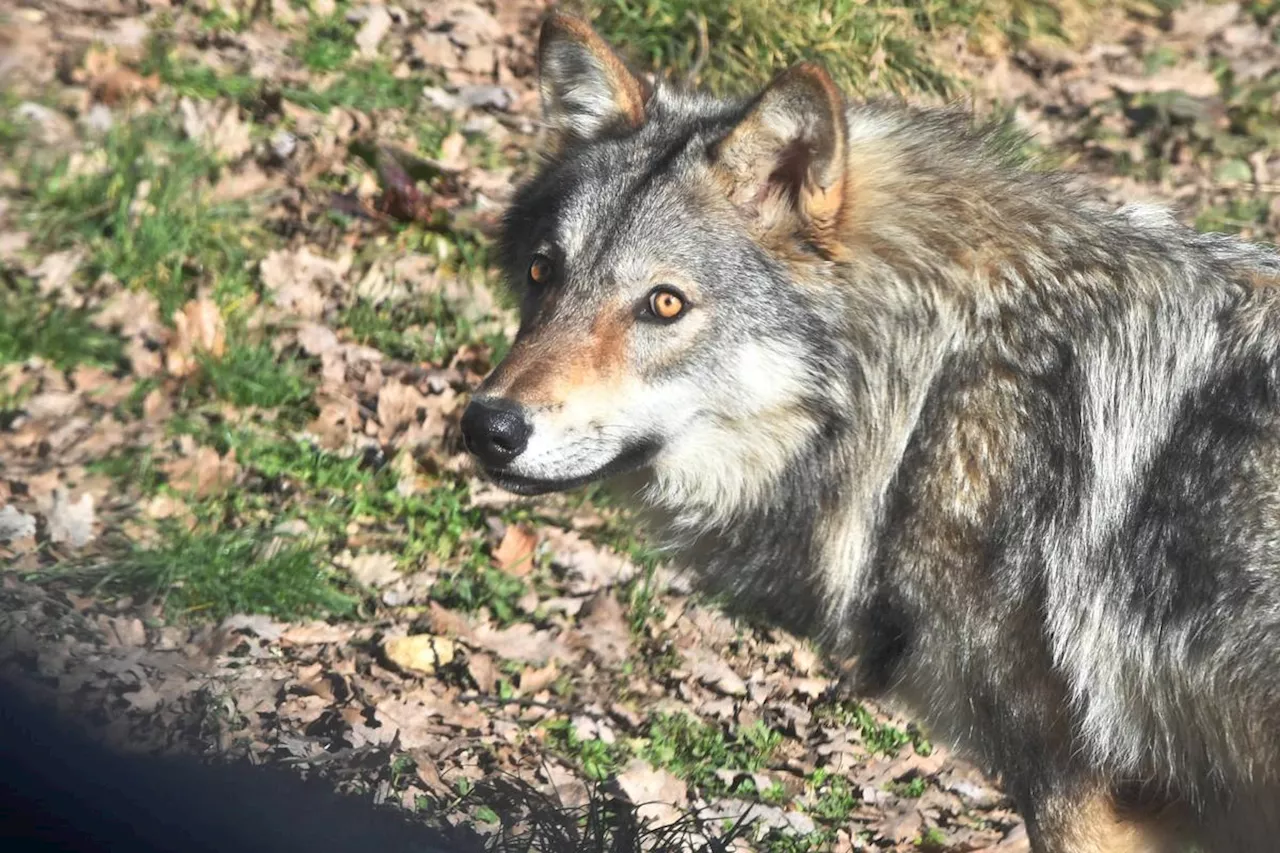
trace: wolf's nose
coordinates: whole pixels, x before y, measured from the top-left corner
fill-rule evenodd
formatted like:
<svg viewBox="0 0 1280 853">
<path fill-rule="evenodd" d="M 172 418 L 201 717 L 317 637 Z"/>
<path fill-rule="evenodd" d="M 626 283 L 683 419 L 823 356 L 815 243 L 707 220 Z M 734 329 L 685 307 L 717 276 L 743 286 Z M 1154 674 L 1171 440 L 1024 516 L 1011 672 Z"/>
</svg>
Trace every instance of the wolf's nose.
<svg viewBox="0 0 1280 853">
<path fill-rule="evenodd" d="M 502 399 L 473 399 L 464 413 L 461 424 L 464 441 L 469 451 L 488 467 L 497 467 L 507 464 L 525 450 L 532 429 L 518 405 Z"/>
</svg>

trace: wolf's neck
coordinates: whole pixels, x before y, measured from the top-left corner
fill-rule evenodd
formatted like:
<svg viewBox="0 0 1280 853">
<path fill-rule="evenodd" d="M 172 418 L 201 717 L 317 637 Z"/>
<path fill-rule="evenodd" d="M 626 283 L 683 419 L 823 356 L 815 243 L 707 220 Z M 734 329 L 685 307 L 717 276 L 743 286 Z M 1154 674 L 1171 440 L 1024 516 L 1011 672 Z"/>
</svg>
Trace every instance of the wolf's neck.
<svg viewBox="0 0 1280 853">
<path fill-rule="evenodd" d="M 864 592 L 865 569 L 876 547 L 886 497 L 894 481 L 936 375 L 955 344 L 955 334 L 938 319 L 882 323 L 851 312 L 860 328 L 845 328 L 840 335 L 846 346 L 823 381 L 831 396 L 826 400 L 827 418 L 811 420 L 812 429 L 793 445 L 783 465 L 754 467 L 744 462 L 740 480 L 751 488 L 718 508 L 669 505 L 658 510 L 656 521 L 668 543 L 704 590 L 726 595 L 730 608 L 769 620 L 835 648 L 849 639 L 850 614 Z"/>
<path fill-rule="evenodd" d="M 935 313 L 926 319 L 923 311 L 904 322 L 870 323 L 855 333 L 859 342 L 860 373 L 850 386 L 849 419 L 843 425 L 844 432 L 832 440 L 819 467 L 825 465 L 834 484 L 831 503 L 815 515 L 812 528 L 814 573 L 809 582 L 817 587 L 823 619 L 821 638 L 834 648 L 847 645 L 854 607 L 865 597 L 868 565 L 878 547 L 888 494 L 902 473 L 903 458 L 921 430 L 922 410 L 948 358 L 961 343 L 961 325 Z"/>
</svg>

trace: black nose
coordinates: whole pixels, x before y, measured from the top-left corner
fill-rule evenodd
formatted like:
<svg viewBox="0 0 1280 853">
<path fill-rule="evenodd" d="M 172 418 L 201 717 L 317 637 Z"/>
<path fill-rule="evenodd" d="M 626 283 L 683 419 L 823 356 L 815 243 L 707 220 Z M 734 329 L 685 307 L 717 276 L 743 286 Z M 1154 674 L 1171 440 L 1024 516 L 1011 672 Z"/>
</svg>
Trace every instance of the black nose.
<svg viewBox="0 0 1280 853">
<path fill-rule="evenodd" d="M 461 423 L 463 437 L 468 450 L 487 466 L 497 467 L 507 464 L 525 450 L 532 429 L 517 404 L 501 399 L 473 399 L 464 413 Z"/>
</svg>

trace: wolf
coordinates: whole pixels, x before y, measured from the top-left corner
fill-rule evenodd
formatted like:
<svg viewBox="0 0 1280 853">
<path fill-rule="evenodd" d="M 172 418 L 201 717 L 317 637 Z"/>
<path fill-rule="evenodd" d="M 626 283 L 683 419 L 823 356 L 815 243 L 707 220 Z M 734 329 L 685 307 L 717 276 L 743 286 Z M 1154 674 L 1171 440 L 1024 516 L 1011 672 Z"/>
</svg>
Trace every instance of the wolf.
<svg viewBox="0 0 1280 853">
<path fill-rule="evenodd" d="M 520 325 L 509 352 L 474 393 L 460 421 L 464 442 L 487 478 L 524 496 L 604 481 L 626 487 L 674 558 L 734 608 L 813 639 L 831 659 L 851 666 L 856 690 L 893 701 L 997 774 L 1024 816 L 1033 849 L 1046 853 L 1278 850 L 1280 834 L 1280 258 L 1273 248 L 1186 228 L 1162 207 L 1107 207 L 1067 176 L 1023 163 L 1017 137 L 954 106 L 931 108 L 847 98 L 820 64 L 799 63 L 747 98 L 725 98 L 635 73 L 586 21 L 554 12 L 542 25 L 537 58 L 547 144 L 536 172 L 517 189 L 504 218 L 500 257 L 520 305 Z"/>
</svg>

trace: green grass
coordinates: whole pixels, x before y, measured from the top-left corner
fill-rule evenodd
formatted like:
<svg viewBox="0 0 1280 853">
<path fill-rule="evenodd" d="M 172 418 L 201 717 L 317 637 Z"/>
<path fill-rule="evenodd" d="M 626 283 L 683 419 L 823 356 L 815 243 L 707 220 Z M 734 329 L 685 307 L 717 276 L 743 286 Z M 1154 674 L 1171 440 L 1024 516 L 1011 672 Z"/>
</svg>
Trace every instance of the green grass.
<svg viewBox="0 0 1280 853">
<path fill-rule="evenodd" d="M 843 727 L 856 728 L 863 744 L 871 753 L 883 755 L 896 755 L 901 748 L 909 744 L 918 744 L 922 755 L 927 755 L 931 748 L 923 738 L 916 737 L 890 724 L 877 722 L 870 712 L 861 704 L 850 700 L 841 700 L 820 706 L 815 709 L 815 717 L 832 722 Z"/>
<path fill-rule="evenodd" d="M 580 739 L 568 721 L 561 720 L 545 723 L 552 748 L 576 759 L 583 772 L 590 780 L 603 781 L 616 774 L 632 756 L 642 758 L 656 768 L 664 769 L 709 793 L 729 793 L 726 784 L 716 776 L 716 770 L 727 769 L 748 773 L 763 770 L 782 740 L 782 736 L 761 722 L 735 728 L 727 733 L 688 714 L 657 714 L 648 719 L 642 737 L 610 743 L 597 739 Z M 749 785 L 738 794 L 756 793 L 753 786 Z"/>
<path fill-rule="evenodd" d="M 457 346 L 457 331 L 450 328 L 448 314 L 438 300 L 418 299 L 396 305 L 382 304 L 376 305 L 366 300 L 360 299 L 342 313 L 338 326 L 346 328 L 354 342 L 377 349 L 385 355 L 395 359 L 412 362 L 436 361 Z"/>
<path fill-rule="evenodd" d="M 148 497 L 157 493 L 165 482 L 165 476 L 158 467 L 152 448 L 129 447 L 90 462 L 87 467 L 92 473 L 105 475 L 123 486 L 134 488 L 142 497 Z"/>
<path fill-rule="evenodd" d="M 412 568 L 427 562 L 448 565 L 431 595 L 469 613 L 486 606 L 501 620 L 508 621 L 515 617 L 514 601 L 524 593 L 524 584 L 495 570 L 481 547 L 484 513 L 469 505 L 465 483 L 443 478 L 430 489 L 405 496 L 396 489 L 397 475 L 387 464 L 360 456 L 345 458 L 320 449 L 303 440 L 289 438 L 261 429 L 212 425 L 197 417 L 177 427 L 223 454 L 233 451 L 245 472 L 245 484 L 226 499 L 207 508 L 218 517 L 300 519 L 321 538 L 331 542 L 345 541 L 351 524 L 357 524 L 371 541 L 397 553 L 403 567 Z"/>
<path fill-rule="evenodd" d="M 118 368 L 124 362 L 123 343 L 118 337 L 93 326 L 87 312 L 64 307 L 40 295 L 30 286 L 7 287 L 0 282 L 0 334 L 0 364 L 23 362 L 32 357 L 39 357 L 60 369 L 68 369 L 80 364 L 89 364 L 110 368 Z"/>
<path fill-rule="evenodd" d="M 852 786 L 845 777 L 832 773 L 828 770 L 821 768 L 813 772 L 807 782 L 813 802 L 806 811 L 816 819 L 826 822 L 836 824 L 844 822 L 853 811 L 862 801 L 861 791 Z"/>
<path fill-rule="evenodd" d="M 0 89 L 0 152 L 9 158 L 15 154 L 19 144 L 27 138 L 30 132 L 27 122 L 18 117 L 16 108 L 20 103 L 19 98 L 11 91 L 7 89 Z"/>
<path fill-rule="evenodd" d="M 704 788 L 714 788 L 719 782 L 715 775 L 716 770 L 725 768 L 749 773 L 763 769 L 782 740 L 781 735 L 760 722 L 737 728 L 728 734 L 691 716 L 682 715 L 657 715 L 650 723 L 647 742 L 638 753 L 656 767 L 666 768 L 676 775 Z"/>
<path fill-rule="evenodd" d="M 241 72 L 220 72 L 207 65 L 178 59 L 162 39 L 156 39 L 140 68 L 143 73 L 154 73 L 178 95 L 207 100 L 227 98 L 250 110 L 263 102 L 269 92 L 278 91 L 279 97 L 306 108 L 324 112 L 336 106 L 352 107 L 364 110 L 398 108 L 407 110 L 426 105 L 421 92 L 434 78 L 423 75 L 396 77 L 386 63 L 377 61 L 366 64 L 341 62 L 332 69 L 334 77 L 324 82 L 323 88 L 288 86 L 276 90 L 268 83 Z"/>
<path fill-rule="evenodd" d="M 214 206 L 203 199 L 199 190 L 217 175 L 216 165 L 209 154 L 171 127 L 163 116 L 154 113 L 110 132 L 103 146 L 106 169 L 87 174 L 71 175 L 66 157 L 49 164 L 36 156 L 27 163 L 25 182 L 34 195 L 25 209 L 26 224 L 37 234 L 45 235 L 45 248 L 55 249 L 78 243 L 90 249 L 86 273 L 91 279 L 108 272 L 128 288 L 148 290 L 155 295 L 166 320 L 204 284 L 220 303 L 250 293 L 252 285 L 248 270 L 246 240 L 259 232 L 240 205 Z"/>
<path fill-rule="evenodd" d="M 328 72 L 337 70 L 346 65 L 354 53 L 356 28 L 345 20 L 345 9 L 339 9 L 332 16 L 325 18 L 310 18 L 305 35 L 293 46 L 292 52 L 309 70 L 317 72 Z"/>
<path fill-rule="evenodd" d="M 290 359 L 280 359 L 266 343 L 230 345 L 223 357 L 217 359 L 205 355 L 200 360 L 200 378 L 194 389 L 205 389 L 219 399 L 240 407 L 252 406 L 269 409 L 300 406 L 310 400 L 314 391 L 314 383 L 306 376 L 304 364 Z"/>
<path fill-rule="evenodd" d="M 887 786 L 887 790 L 899 797 L 914 799 L 921 797 L 928 790 L 928 782 L 923 776 L 915 776 L 904 782 L 895 782 L 891 783 Z"/>
<path fill-rule="evenodd" d="M 494 353 L 493 363 L 501 358 L 510 343 L 497 330 L 480 328 L 476 322 L 456 311 L 440 293 L 416 294 L 409 300 L 394 304 L 388 303 L 374 304 L 368 300 L 358 299 L 341 313 L 337 323 L 355 342 L 375 348 L 391 358 L 412 362 L 444 363 L 459 349 L 467 344 L 479 342 L 486 344 Z M 444 276 L 454 274 L 447 269 L 440 274 Z M 464 270 L 471 267 L 471 262 L 464 262 Z"/>
<path fill-rule="evenodd" d="M 473 562 L 442 578 L 431 589 L 431 598 L 448 608 L 474 613 L 481 608 L 487 608 L 499 625 L 509 625 L 520 615 L 516 603 L 527 591 L 524 581 L 490 566 Z"/>
<path fill-rule="evenodd" d="M 1266 198 L 1250 197 L 1231 198 L 1223 205 L 1209 207 L 1201 211 L 1195 219 L 1195 227 L 1199 230 L 1209 232 L 1239 233 L 1246 230 L 1256 230 L 1267 223 L 1269 212 L 1269 203 Z"/>
<path fill-rule="evenodd" d="M 171 37 L 164 35 L 158 35 L 150 40 L 146 53 L 138 70 L 145 75 L 155 75 L 177 95 L 208 100 L 224 97 L 246 106 L 258 98 L 263 88 L 263 82 L 243 73 L 219 73 L 212 67 L 194 62 L 181 61 L 171 46 Z"/>
<path fill-rule="evenodd" d="M 36 389 L 36 383 L 29 381 L 12 390 L 0 387 L 0 430 L 8 430 L 15 420 L 23 414 L 25 402 L 33 395 Z"/>
<path fill-rule="evenodd" d="M 304 543 L 288 542 L 269 550 L 270 531 L 253 529 L 187 532 L 168 528 L 160 543 L 152 548 L 135 548 L 99 569 L 106 589 L 121 594 L 161 598 L 170 620 L 218 620 L 236 613 L 265 613 L 281 619 L 297 619 L 352 611 L 356 600 L 339 588 L 321 555 Z"/>
<path fill-rule="evenodd" d="M 366 66 L 349 68 L 322 89 L 286 87 L 280 91 L 283 97 L 303 107 L 324 112 L 336 106 L 354 107 L 365 110 L 398 108 L 409 109 L 423 102 L 422 90 L 431 79 L 423 76 L 395 77 L 385 63 L 375 63 Z"/>
<path fill-rule="evenodd" d="M 948 844 L 948 840 L 946 836 L 942 831 L 935 827 L 929 827 L 914 844 L 922 850 L 935 850 L 939 851 L 947 849 Z"/>
<path fill-rule="evenodd" d="M 1016 42 L 1038 34 L 1060 37 L 1068 35 L 1073 19 L 1101 5 L 1094 0 L 959 0 L 729 0 L 580 0 L 577 6 L 593 18 L 600 31 L 644 64 L 685 73 L 696 65 L 696 79 L 720 91 L 758 85 L 783 68 L 801 60 L 821 60 L 840 83 L 856 94 L 884 90 L 905 93 L 953 94 L 958 84 L 928 48 L 932 34 L 954 28 L 980 36 L 992 33 Z"/>
</svg>

